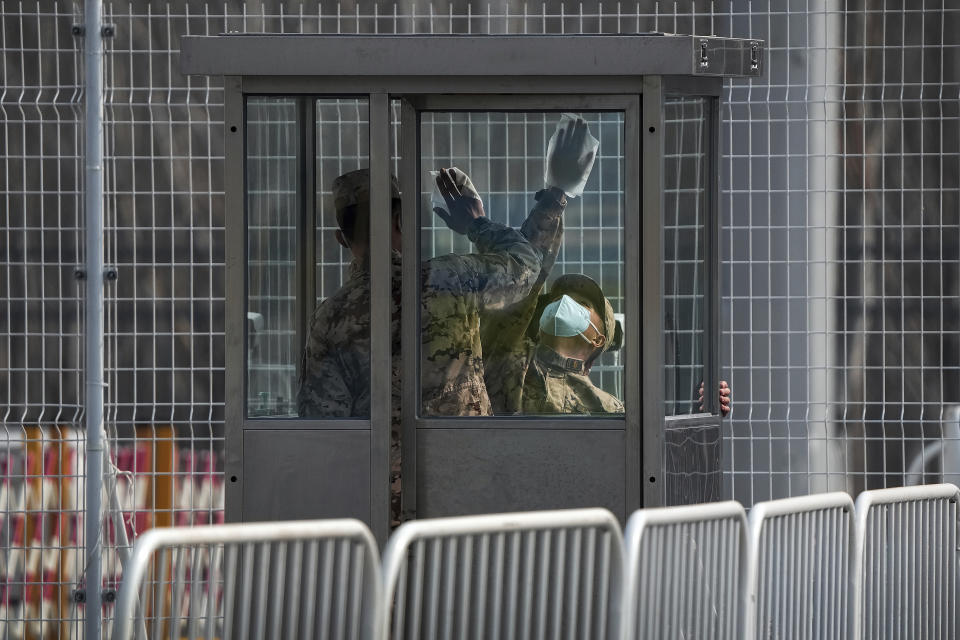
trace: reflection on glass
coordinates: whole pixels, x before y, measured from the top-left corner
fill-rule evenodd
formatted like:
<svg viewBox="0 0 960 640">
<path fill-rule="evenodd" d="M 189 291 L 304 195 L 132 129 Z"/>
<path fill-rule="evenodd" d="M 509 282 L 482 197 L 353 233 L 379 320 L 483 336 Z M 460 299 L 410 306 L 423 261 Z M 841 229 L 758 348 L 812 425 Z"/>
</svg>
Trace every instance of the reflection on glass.
<svg viewBox="0 0 960 640">
<path fill-rule="evenodd" d="M 575 414 L 622 414 L 622 367 L 618 349 L 623 338 L 617 317 L 623 306 L 624 119 L 622 113 L 580 113 L 562 125 L 565 143 L 549 141 L 557 134 L 560 112 L 426 112 L 421 115 L 421 153 L 420 164 L 421 322 L 420 409 L 423 416 Z M 460 170 L 449 178 L 454 185 L 440 190 L 430 172 L 453 167 Z M 547 172 L 569 182 L 562 185 L 544 184 Z M 587 175 L 582 191 L 573 198 L 577 181 Z"/>
<path fill-rule="evenodd" d="M 370 279 L 367 247 L 369 242 L 369 176 L 368 105 L 365 99 L 323 99 L 315 102 L 316 136 L 315 172 L 316 241 L 315 272 L 315 309 L 309 310 L 297 399 L 297 411 L 302 418 L 368 418 L 370 413 Z"/>
<path fill-rule="evenodd" d="M 296 100 L 284 98 L 250 98 L 247 104 L 246 140 L 247 204 L 248 225 L 247 236 L 248 265 L 247 270 L 247 409 L 250 416 L 293 415 L 297 357 L 299 350 L 296 321 L 296 237 L 298 213 L 297 182 L 299 136 Z"/>
<path fill-rule="evenodd" d="M 367 101 L 355 99 L 325 99 L 316 101 L 316 208 L 317 212 L 315 233 L 316 245 L 315 275 L 316 279 L 316 305 L 340 288 L 348 275 L 352 258 L 351 252 L 337 241 L 335 234 L 338 228 L 332 186 L 336 178 L 350 171 L 369 166 L 368 119 Z"/>
<path fill-rule="evenodd" d="M 704 371 L 705 305 L 705 239 L 707 204 L 707 122 L 708 104 L 705 98 L 669 98 L 665 100 L 664 219 L 664 282 L 665 378 L 666 416 L 700 413 L 699 390 Z"/>
<path fill-rule="evenodd" d="M 361 396 L 369 397 L 369 280 L 364 287 L 361 268 L 351 268 L 352 251 L 338 243 L 335 233 L 339 225 L 332 183 L 338 176 L 368 165 L 367 104 L 362 99 L 248 98 L 246 131 L 247 225 L 247 414 L 252 417 L 294 417 L 298 416 L 363 417 L 369 415 Z M 304 193 L 309 183 L 302 173 L 305 128 L 315 126 L 315 192 L 316 230 L 315 256 L 301 256 L 302 264 L 298 265 L 301 239 L 311 223 Z M 298 293 L 305 288 L 310 261 L 315 261 L 315 294 L 298 301 Z M 365 226 L 358 226 L 356 248 L 366 243 Z M 302 123 L 299 115 L 314 109 L 315 123 Z M 332 316 L 339 320 L 354 318 L 357 322 L 335 324 L 327 319 Z"/>
</svg>

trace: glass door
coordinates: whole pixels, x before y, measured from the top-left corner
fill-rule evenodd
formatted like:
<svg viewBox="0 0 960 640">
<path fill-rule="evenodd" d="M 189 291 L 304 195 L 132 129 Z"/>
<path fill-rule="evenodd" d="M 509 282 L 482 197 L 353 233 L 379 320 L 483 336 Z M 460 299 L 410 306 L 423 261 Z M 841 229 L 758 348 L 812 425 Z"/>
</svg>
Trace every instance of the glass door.
<svg viewBox="0 0 960 640">
<path fill-rule="evenodd" d="M 627 496 L 625 479 L 639 464 L 639 446 L 626 446 L 639 428 L 639 381 L 636 377 L 639 341 L 625 341 L 627 316 L 639 314 L 639 174 L 635 138 L 639 98 L 595 96 L 576 98 L 513 96 L 476 99 L 439 98 L 411 99 L 402 128 L 406 161 L 416 159 L 404 182 L 404 228 L 417 231 L 404 247 L 405 277 L 416 283 L 404 330 L 405 378 L 413 382 L 403 400 L 414 403 L 413 412 L 404 407 L 404 478 L 416 477 L 415 488 L 405 481 L 404 500 L 407 516 L 427 517 L 477 512 L 604 505 L 622 515 L 640 496 Z"/>
</svg>

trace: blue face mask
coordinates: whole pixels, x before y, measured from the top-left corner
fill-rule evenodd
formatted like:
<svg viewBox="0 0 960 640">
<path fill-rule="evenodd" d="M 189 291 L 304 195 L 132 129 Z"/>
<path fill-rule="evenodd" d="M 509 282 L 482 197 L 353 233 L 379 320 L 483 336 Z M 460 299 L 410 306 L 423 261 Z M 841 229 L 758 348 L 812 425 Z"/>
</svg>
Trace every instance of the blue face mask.
<svg viewBox="0 0 960 640">
<path fill-rule="evenodd" d="M 590 311 L 565 294 L 561 298 L 549 304 L 545 307 L 540 319 L 539 325 L 542 331 L 551 335 L 559 337 L 570 337 L 578 335 L 590 344 L 594 343 L 582 333 L 591 325 L 598 334 L 602 334 L 590 320 Z"/>
</svg>

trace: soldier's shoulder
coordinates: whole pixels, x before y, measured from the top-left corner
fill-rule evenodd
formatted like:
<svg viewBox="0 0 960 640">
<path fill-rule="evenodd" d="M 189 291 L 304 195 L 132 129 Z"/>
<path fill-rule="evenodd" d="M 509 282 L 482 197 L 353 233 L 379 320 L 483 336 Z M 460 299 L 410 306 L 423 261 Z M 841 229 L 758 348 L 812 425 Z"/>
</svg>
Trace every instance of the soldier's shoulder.
<svg viewBox="0 0 960 640">
<path fill-rule="evenodd" d="M 365 279 L 350 279 L 342 285 L 339 289 L 319 303 L 314 313 L 314 319 L 325 318 L 332 319 L 341 317 L 345 314 L 349 315 L 359 312 L 369 313 L 369 281 Z"/>
<path fill-rule="evenodd" d="M 308 346 L 316 348 L 323 344 L 333 344 L 354 340 L 368 331 L 370 313 L 369 300 L 369 285 L 362 282 L 350 281 L 333 294 L 319 303 L 312 316 Z"/>
</svg>

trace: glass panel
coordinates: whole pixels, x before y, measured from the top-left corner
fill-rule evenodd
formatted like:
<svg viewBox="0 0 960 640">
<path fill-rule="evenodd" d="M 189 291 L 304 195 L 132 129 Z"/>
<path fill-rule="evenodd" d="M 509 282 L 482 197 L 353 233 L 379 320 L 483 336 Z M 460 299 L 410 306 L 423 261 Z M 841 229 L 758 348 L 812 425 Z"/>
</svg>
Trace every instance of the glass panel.
<svg viewBox="0 0 960 640">
<path fill-rule="evenodd" d="M 316 289 L 306 335 L 298 397 L 298 411 L 301 417 L 368 418 L 370 414 L 370 290 L 369 263 L 366 258 L 369 239 L 369 116 L 367 99 L 322 99 L 315 102 L 316 134 L 315 174 L 316 188 L 316 254 L 314 262 Z"/>
<path fill-rule="evenodd" d="M 544 189 L 547 147 L 561 120 L 560 112 L 426 112 L 421 114 L 420 209 L 422 268 L 421 311 L 421 414 L 425 416 L 475 415 L 622 414 L 623 367 L 621 361 L 624 255 L 624 113 L 579 113 L 581 130 L 566 129 L 568 142 L 555 155 L 555 189 Z M 487 221 L 473 221 L 468 198 L 451 207 L 441 197 L 429 172 L 455 166 L 467 174 L 481 199 Z M 584 174 L 589 174 L 580 196 L 564 198 Z M 437 197 L 450 223 L 434 212 Z M 543 315 L 549 330 L 540 330 Z M 589 145 L 595 137 L 600 147 Z M 461 184 L 461 195 L 470 192 Z"/>
<path fill-rule="evenodd" d="M 361 265 L 351 270 L 352 251 L 337 242 L 338 217 L 334 199 L 334 181 L 337 177 L 368 165 L 367 104 L 363 99 L 255 98 L 247 100 L 247 127 L 248 303 L 247 342 L 248 346 L 247 407 L 250 417 L 368 417 L 369 379 L 369 282 L 363 280 Z M 359 201 L 345 214 L 352 221 L 353 241 L 344 240 L 361 254 L 367 239 L 365 224 L 356 222 L 363 203 L 356 198 L 366 192 L 363 176 L 354 176 L 339 190 Z M 314 255 L 307 255 L 308 244 L 302 242 L 311 208 L 303 206 L 303 192 L 315 188 L 316 229 Z M 301 137 L 315 132 L 315 174 L 310 181 L 304 173 L 301 148 L 309 149 L 314 139 Z M 314 264 L 315 294 L 298 301 L 299 292 L 306 289 L 310 265 Z M 311 132 L 298 119 L 298 113 L 308 120 L 313 110 L 315 131 Z"/>
<path fill-rule="evenodd" d="M 665 382 L 666 416 L 700 413 L 699 388 L 704 375 L 705 305 L 705 235 L 707 220 L 707 203 L 708 99 L 684 97 L 665 99 L 664 220 L 664 282 Z"/>
<path fill-rule="evenodd" d="M 297 120 L 297 102 L 289 98 L 250 98 L 247 102 L 246 142 L 247 204 L 248 227 L 247 240 L 248 263 L 247 268 L 247 409 L 250 416 L 295 415 L 296 363 L 299 350 L 296 315 L 296 272 L 298 204 L 298 152 L 300 136 Z"/>
</svg>

